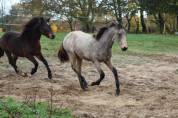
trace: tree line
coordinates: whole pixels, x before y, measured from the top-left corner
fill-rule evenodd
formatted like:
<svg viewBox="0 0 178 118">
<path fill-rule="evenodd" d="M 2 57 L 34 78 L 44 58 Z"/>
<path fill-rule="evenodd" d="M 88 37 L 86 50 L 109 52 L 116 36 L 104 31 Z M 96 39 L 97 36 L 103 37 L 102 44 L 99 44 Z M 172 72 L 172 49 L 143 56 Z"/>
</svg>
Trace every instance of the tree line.
<svg viewBox="0 0 178 118">
<path fill-rule="evenodd" d="M 73 23 L 75 20 L 79 21 L 81 25 L 83 30 L 87 32 L 92 32 L 95 26 L 95 22 L 104 20 L 103 21 L 107 22 L 112 17 L 119 23 L 123 25 L 130 33 L 132 26 L 133 28 L 133 20 L 135 23 L 135 32 L 149 33 L 151 29 L 149 25 L 148 21 L 155 25 L 158 30 L 161 34 L 168 33 L 172 33 L 178 31 L 178 0 L 21 0 L 19 4 L 13 6 L 10 12 L 10 16 L 26 15 L 37 16 L 58 16 L 65 19 L 69 25 L 71 30 L 74 30 Z"/>
</svg>

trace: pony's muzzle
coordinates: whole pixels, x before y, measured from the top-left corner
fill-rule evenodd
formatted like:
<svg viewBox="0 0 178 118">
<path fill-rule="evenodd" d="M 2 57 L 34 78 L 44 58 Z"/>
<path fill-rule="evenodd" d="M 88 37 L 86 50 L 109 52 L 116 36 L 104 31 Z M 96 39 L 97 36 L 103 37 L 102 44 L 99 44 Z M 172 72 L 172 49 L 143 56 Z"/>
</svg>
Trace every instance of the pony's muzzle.
<svg viewBox="0 0 178 118">
<path fill-rule="evenodd" d="M 54 33 L 53 35 L 52 33 L 52 39 L 56 38 L 55 37 Z"/>
<path fill-rule="evenodd" d="M 48 33 L 50 34 L 48 35 L 50 39 L 54 39 L 55 37 L 56 36 L 52 33 Z"/>
<path fill-rule="evenodd" d="M 124 47 L 123 46 L 122 51 L 126 51 L 128 48 L 129 47 Z"/>
</svg>

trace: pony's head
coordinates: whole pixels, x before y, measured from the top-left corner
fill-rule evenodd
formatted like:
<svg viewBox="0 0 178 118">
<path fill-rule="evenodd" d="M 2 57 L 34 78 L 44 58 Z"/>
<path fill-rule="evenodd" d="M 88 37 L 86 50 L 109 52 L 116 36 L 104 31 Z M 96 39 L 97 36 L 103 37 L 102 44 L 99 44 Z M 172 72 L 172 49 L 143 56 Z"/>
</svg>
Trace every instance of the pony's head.
<svg viewBox="0 0 178 118">
<path fill-rule="evenodd" d="M 51 28 L 49 24 L 50 19 L 39 18 L 41 19 L 41 20 L 39 28 L 40 33 L 51 39 L 54 39 L 55 37 L 54 33 L 53 33 Z"/>
<path fill-rule="evenodd" d="M 114 28 L 115 33 L 118 35 L 118 40 L 120 47 L 123 51 L 126 51 L 128 48 L 126 34 L 126 32 L 122 25 L 117 23 L 113 23 L 108 27 L 113 28 Z"/>
<path fill-rule="evenodd" d="M 26 36 L 30 36 L 38 33 L 38 32 L 43 35 L 51 39 L 54 39 L 55 37 L 54 33 L 53 33 L 51 28 L 49 24 L 50 19 L 46 19 L 42 17 L 35 17 L 33 18 L 26 24 L 22 34 Z"/>
</svg>

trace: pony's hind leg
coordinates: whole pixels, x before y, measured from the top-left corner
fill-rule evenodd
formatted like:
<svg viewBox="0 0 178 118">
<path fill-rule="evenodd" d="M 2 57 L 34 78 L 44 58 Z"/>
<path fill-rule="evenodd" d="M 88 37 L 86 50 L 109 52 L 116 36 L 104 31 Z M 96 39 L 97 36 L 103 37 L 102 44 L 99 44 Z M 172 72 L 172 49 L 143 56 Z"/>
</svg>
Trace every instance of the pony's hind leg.
<svg viewBox="0 0 178 118">
<path fill-rule="evenodd" d="M 116 89 L 116 95 L 119 95 L 120 93 L 120 86 L 119 77 L 116 69 L 112 64 L 110 60 L 104 63 L 107 65 L 107 66 L 113 73 L 115 79 Z"/>
<path fill-rule="evenodd" d="M 98 80 L 91 83 L 91 86 L 100 85 L 101 81 L 104 79 L 105 75 L 103 70 L 101 69 L 100 64 L 98 61 L 95 61 L 94 64 L 97 70 L 100 74 L 100 78 Z"/>
<path fill-rule="evenodd" d="M 9 63 L 14 69 L 16 73 L 19 73 L 19 69 L 18 71 L 15 61 L 15 58 L 14 60 L 10 52 L 6 51 L 5 52 L 8 58 Z"/>
<path fill-rule="evenodd" d="M 14 55 L 12 56 L 10 52 L 6 51 L 5 52 L 8 58 L 9 63 L 14 69 L 17 74 L 21 74 L 20 75 L 25 77 L 26 75 L 27 77 L 27 74 L 22 72 L 22 71 L 19 70 L 16 64 L 16 62 L 18 58 L 16 55 Z"/>
<path fill-rule="evenodd" d="M 38 63 L 34 57 L 33 56 L 30 56 L 26 58 L 31 61 L 34 65 L 34 68 L 32 68 L 31 73 L 31 75 L 35 74 L 37 71 L 38 67 Z"/>
<path fill-rule="evenodd" d="M 71 66 L 74 71 L 77 75 L 80 83 L 81 88 L 84 90 L 89 87 L 88 86 L 88 85 L 85 79 L 82 75 L 81 73 L 82 59 L 80 59 L 75 56 L 71 57 L 70 55 Z"/>
<path fill-rule="evenodd" d="M 82 63 L 82 59 L 78 58 L 77 59 L 77 69 L 79 73 L 79 77 L 81 78 L 83 85 L 85 88 L 88 88 L 88 84 L 84 77 L 83 77 L 81 73 Z"/>
</svg>

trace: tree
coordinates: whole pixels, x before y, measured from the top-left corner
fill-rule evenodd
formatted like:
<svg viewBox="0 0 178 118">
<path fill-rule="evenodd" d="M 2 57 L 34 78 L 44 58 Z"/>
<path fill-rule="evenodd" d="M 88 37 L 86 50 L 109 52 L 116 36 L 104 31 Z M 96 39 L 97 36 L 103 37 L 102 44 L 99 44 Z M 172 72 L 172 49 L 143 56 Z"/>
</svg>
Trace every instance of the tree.
<svg viewBox="0 0 178 118">
<path fill-rule="evenodd" d="M 0 0 L 0 10 L 1 18 L 2 28 L 4 26 L 5 18 L 4 20 L 5 10 L 5 0 Z"/>
<path fill-rule="evenodd" d="M 177 0 L 153 0 L 155 1 L 151 0 L 143 0 L 144 2 L 144 7 L 145 9 L 148 13 L 149 14 L 153 15 L 155 19 L 155 22 L 158 26 L 161 34 L 164 34 L 166 31 L 166 14 L 175 13 L 177 10 L 177 5 L 174 4 L 177 3 Z"/>
<path fill-rule="evenodd" d="M 82 30 L 86 32 L 93 32 L 94 22 L 98 9 L 100 9 L 106 0 L 71 0 L 46 0 L 46 6 L 48 6 L 48 8 L 47 9 L 51 11 L 61 15 L 61 16 L 65 16 L 71 28 L 72 31 L 73 29 L 72 24 L 75 19 L 79 21 L 81 21 L 80 22 L 82 26 Z"/>
<path fill-rule="evenodd" d="M 92 32 L 93 26 L 93 22 L 96 15 L 96 10 L 95 12 L 96 8 L 96 1 L 94 0 L 76 0 L 77 2 L 76 1 L 78 9 L 77 16 L 74 17 L 76 18 L 81 22 L 82 26 L 82 30 L 88 32 Z"/>
<path fill-rule="evenodd" d="M 24 17 L 30 15 L 30 11 L 27 9 L 26 9 L 21 5 L 23 4 L 17 3 L 19 4 L 15 4 L 11 6 L 10 15 L 13 17 Z"/>
<path fill-rule="evenodd" d="M 21 0 L 21 5 L 22 5 L 24 9 L 28 10 L 32 16 L 40 16 L 44 15 L 45 11 L 45 9 L 44 0 Z"/>
<path fill-rule="evenodd" d="M 130 23 L 132 19 L 136 14 L 138 10 L 138 7 L 136 3 L 132 0 L 128 0 L 127 3 L 127 4 L 124 9 L 124 14 L 126 14 L 125 17 L 126 15 L 127 25 L 127 31 L 130 32 L 131 23 Z"/>
<path fill-rule="evenodd" d="M 56 14 L 60 14 L 60 16 L 65 18 L 67 21 L 70 27 L 71 31 L 75 30 L 74 29 L 73 26 L 73 22 L 75 18 L 74 17 L 76 13 L 76 3 L 74 1 L 68 0 L 45 0 L 45 3 L 44 1 L 46 8 L 45 6 L 46 10 L 47 10 L 51 12 L 54 12 Z"/>
<path fill-rule="evenodd" d="M 118 22 L 118 23 L 123 24 L 122 21 L 122 14 L 123 16 L 124 7 L 126 6 L 127 2 L 127 0 L 108 0 L 108 9 L 112 10 L 114 12 L 116 19 Z"/>
<path fill-rule="evenodd" d="M 175 14 L 176 16 L 176 25 L 175 23 L 177 32 L 178 30 L 178 1 L 176 0 L 171 0 L 171 2 L 169 4 L 169 11 L 171 14 Z"/>
<path fill-rule="evenodd" d="M 147 29 L 144 17 L 144 14 L 143 14 L 145 10 L 146 3 L 145 0 L 135 0 L 135 2 L 139 7 L 140 16 L 142 28 L 142 32 L 145 33 L 147 33 Z"/>
</svg>

